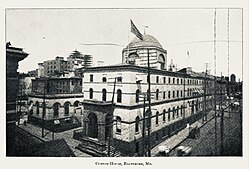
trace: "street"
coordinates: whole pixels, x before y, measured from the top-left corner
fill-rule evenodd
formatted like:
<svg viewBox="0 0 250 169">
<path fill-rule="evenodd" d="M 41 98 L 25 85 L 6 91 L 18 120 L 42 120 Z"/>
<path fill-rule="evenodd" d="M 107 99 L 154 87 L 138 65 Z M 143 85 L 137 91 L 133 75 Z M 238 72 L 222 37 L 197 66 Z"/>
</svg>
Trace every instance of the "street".
<svg viewBox="0 0 250 169">
<path fill-rule="evenodd" d="M 217 117 L 216 130 L 217 135 L 217 139 L 216 140 L 215 133 L 215 120 L 214 118 L 206 124 L 200 128 L 200 137 L 195 139 L 188 138 L 183 141 L 179 146 L 185 146 L 192 147 L 191 157 L 192 156 L 242 156 L 242 139 L 241 114 L 238 112 L 230 112 L 232 113 L 225 112 L 224 115 L 224 125 L 223 140 L 223 144 L 221 144 L 221 117 Z M 176 149 L 170 152 L 170 156 L 176 156 Z"/>
</svg>

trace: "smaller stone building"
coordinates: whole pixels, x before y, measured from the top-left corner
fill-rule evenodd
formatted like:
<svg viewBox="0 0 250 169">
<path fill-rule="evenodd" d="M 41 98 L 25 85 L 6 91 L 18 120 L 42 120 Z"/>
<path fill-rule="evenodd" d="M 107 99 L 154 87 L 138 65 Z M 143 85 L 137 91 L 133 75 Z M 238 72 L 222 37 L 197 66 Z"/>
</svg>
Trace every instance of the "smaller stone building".
<svg viewBox="0 0 250 169">
<path fill-rule="evenodd" d="M 64 126 L 62 130 L 81 126 L 83 109 L 82 104 L 83 100 L 82 85 L 82 78 L 74 77 L 69 78 L 39 78 L 32 80 L 32 92 L 29 96 L 28 102 L 30 106 L 29 111 L 29 122 L 38 125 L 42 125 L 43 122 L 46 121 L 47 125 L 45 128 L 51 129 L 55 123 L 58 126 Z"/>
</svg>

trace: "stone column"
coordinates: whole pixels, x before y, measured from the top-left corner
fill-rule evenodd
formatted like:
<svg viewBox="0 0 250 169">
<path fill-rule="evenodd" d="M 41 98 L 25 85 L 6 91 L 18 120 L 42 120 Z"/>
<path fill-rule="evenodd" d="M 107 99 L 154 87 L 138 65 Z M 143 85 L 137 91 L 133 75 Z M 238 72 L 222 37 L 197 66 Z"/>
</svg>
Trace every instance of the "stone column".
<svg viewBox="0 0 250 169">
<path fill-rule="evenodd" d="M 105 144 L 105 124 L 106 126 L 105 122 L 99 122 L 98 125 L 98 138 L 99 142 Z"/>
<path fill-rule="evenodd" d="M 83 135 L 87 137 L 88 137 L 88 128 L 89 120 L 88 119 L 84 119 L 83 122 Z"/>
</svg>

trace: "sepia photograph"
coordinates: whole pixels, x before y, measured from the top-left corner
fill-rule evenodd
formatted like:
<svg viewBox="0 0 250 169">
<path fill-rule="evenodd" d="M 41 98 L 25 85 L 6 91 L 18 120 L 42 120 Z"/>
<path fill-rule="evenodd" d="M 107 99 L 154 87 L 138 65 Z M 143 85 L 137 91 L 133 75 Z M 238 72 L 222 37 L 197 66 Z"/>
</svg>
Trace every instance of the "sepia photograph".
<svg viewBox="0 0 250 169">
<path fill-rule="evenodd" d="M 102 167 L 113 166 L 136 167 L 153 165 L 152 159 L 173 159 L 177 161 L 182 159 L 202 157 L 211 158 L 244 158 L 244 144 L 244 119 L 249 117 L 244 115 L 248 110 L 243 111 L 243 88 L 249 88 L 244 76 L 244 46 L 245 32 L 244 11 L 243 7 L 216 7 L 164 8 L 160 7 L 116 8 L 50 8 L 43 7 L 33 8 L 5 7 L 5 51 L 6 79 L 5 152 L 5 157 L 10 158 L 30 157 L 28 159 L 40 157 L 69 157 L 77 159 L 94 159 L 93 166 Z M 135 160 L 123 160 L 131 157 Z M 110 159 L 103 161 L 103 157 Z"/>
</svg>

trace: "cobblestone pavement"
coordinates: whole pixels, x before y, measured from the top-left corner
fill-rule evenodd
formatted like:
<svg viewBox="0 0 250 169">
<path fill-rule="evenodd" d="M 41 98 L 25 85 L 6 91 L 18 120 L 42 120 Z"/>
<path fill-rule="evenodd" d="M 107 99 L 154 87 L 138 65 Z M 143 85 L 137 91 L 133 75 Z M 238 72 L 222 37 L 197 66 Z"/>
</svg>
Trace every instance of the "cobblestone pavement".
<svg viewBox="0 0 250 169">
<path fill-rule="evenodd" d="M 91 155 L 87 154 L 76 149 L 74 148 L 80 143 L 81 143 L 80 141 L 73 139 L 73 131 L 76 129 L 72 129 L 62 132 L 58 133 L 54 133 L 54 139 L 61 139 L 63 138 L 67 143 L 70 148 L 74 153 L 76 157 L 92 157 Z M 40 137 L 42 136 L 42 128 L 35 126 L 31 124 L 27 123 L 26 125 L 22 124 L 19 125 L 19 127 L 25 130 L 31 134 L 40 138 L 45 141 L 51 141 L 52 139 L 52 135 L 53 133 L 45 129 L 45 136 L 44 138 Z"/>
</svg>

